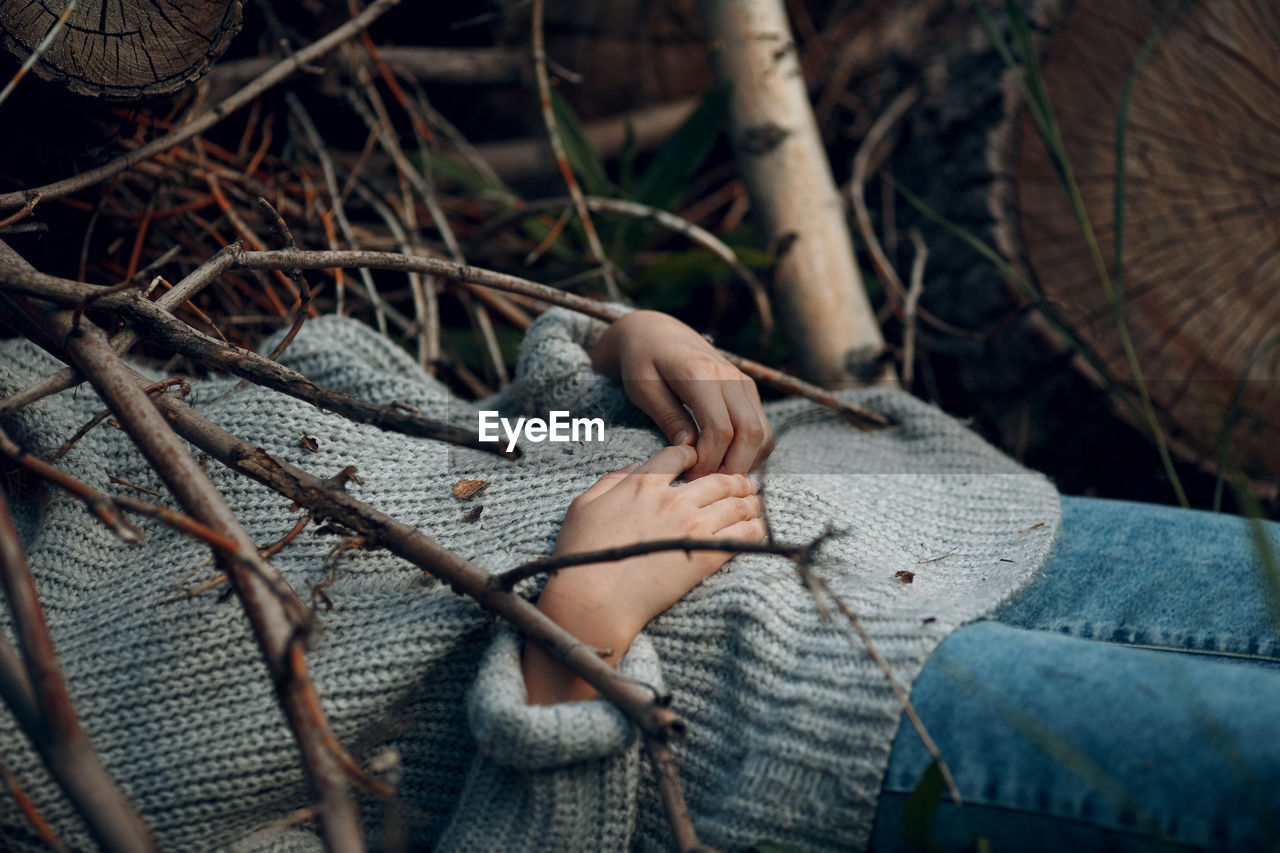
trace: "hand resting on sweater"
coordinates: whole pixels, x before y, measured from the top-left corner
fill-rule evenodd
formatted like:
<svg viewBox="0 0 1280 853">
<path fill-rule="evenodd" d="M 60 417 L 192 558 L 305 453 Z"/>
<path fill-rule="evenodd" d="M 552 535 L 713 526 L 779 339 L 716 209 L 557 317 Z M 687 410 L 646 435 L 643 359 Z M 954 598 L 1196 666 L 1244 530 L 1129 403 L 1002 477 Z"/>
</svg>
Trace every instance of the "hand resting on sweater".
<svg viewBox="0 0 1280 853">
<path fill-rule="evenodd" d="M 555 555 L 573 554 L 653 540 L 678 537 L 757 541 L 766 535 L 756 483 L 742 475 L 716 474 L 673 488 L 673 481 L 698 461 L 694 449 L 684 444 L 663 448 L 649 460 L 606 475 L 571 503 L 556 543 Z M 638 556 L 621 561 L 577 566 L 559 570 L 546 585 L 537 603 L 540 610 L 584 642 L 612 652 L 605 660 L 616 664 L 645 625 L 719 568 L 733 555 L 729 552 L 701 551 L 688 553 L 667 551 Z M 522 664 L 530 704 L 546 704 L 595 698 L 596 692 L 537 645 L 525 644 Z"/>
<path fill-rule="evenodd" d="M 632 402 L 653 419 L 673 445 L 696 444 L 697 460 L 685 477 L 691 481 L 712 473 L 745 474 L 765 459 L 773 449 L 772 433 L 754 382 L 721 356 L 700 334 L 674 318 L 660 312 L 637 310 L 614 321 L 589 351 L 595 371 L 620 381 Z"/>
<path fill-rule="evenodd" d="M 637 310 L 612 323 L 589 351 L 594 370 L 621 381 L 630 399 L 657 424 L 672 443 L 649 460 L 606 475 L 572 502 L 557 540 L 555 554 L 573 554 L 665 538 L 684 537 L 756 540 L 765 536 L 756 484 L 744 476 L 773 450 L 772 434 L 753 381 L 724 359 L 701 335 L 667 314 Z M 583 641 L 612 653 L 605 659 L 616 664 L 645 625 L 729 560 L 731 552 L 660 552 L 611 563 L 585 565 L 561 570 L 546 585 L 537 605 L 545 614 Z M 530 704 L 546 704 L 595 698 L 595 690 L 533 644 L 525 646 L 522 662 Z M 671 484 L 683 473 L 687 484 L 675 489 Z"/>
</svg>

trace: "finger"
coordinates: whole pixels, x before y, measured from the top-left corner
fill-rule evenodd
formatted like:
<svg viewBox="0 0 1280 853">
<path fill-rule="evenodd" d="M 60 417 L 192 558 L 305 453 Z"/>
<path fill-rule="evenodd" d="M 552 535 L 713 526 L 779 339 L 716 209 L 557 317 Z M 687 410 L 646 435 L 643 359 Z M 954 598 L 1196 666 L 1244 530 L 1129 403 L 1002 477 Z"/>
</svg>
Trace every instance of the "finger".
<svg viewBox="0 0 1280 853">
<path fill-rule="evenodd" d="M 724 399 L 723 382 L 719 380 L 696 380 L 680 384 L 674 389 L 692 410 L 699 429 L 697 445 L 697 462 L 690 471 L 688 477 L 691 481 L 717 471 L 733 438 L 733 425 Z"/>
<path fill-rule="evenodd" d="M 749 381 L 746 387 L 754 405 L 760 413 L 765 432 L 765 439 L 760 448 L 754 461 L 750 467 L 754 469 L 763 463 L 771 454 L 774 450 L 776 445 L 771 425 L 767 417 L 764 413 L 763 405 L 755 381 Z"/>
<path fill-rule="evenodd" d="M 756 493 L 757 485 L 746 476 L 718 473 L 709 475 L 686 485 L 682 491 L 682 497 L 691 501 L 694 507 L 705 507 L 719 500 L 730 497 L 747 497 Z"/>
<path fill-rule="evenodd" d="M 697 461 L 697 455 L 694 449 L 687 445 L 673 445 L 661 449 L 648 460 L 631 472 L 630 477 L 649 476 L 656 476 L 663 485 L 668 485 Z"/>
<path fill-rule="evenodd" d="M 673 445 L 692 444 L 697 435 L 697 427 L 692 417 L 656 370 L 650 367 L 640 375 L 628 380 L 625 384 L 628 395 L 638 408 L 649 416 Z"/>
<path fill-rule="evenodd" d="M 763 512 L 763 504 L 757 496 L 729 497 L 720 500 L 699 510 L 699 522 L 715 533 L 743 521 L 749 521 L 760 517 Z"/>
<path fill-rule="evenodd" d="M 717 539 L 741 541 L 754 543 L 764 541 L 767 536 L 766 525 L 761 517 L 737 522 L 715 533 L 713 538 Z"/>
<path fill-rule="evenodd" d="M 606 474 L 579 496 L 578 500 L 582 502 L 587 503 L 604 494 L 616 486 L 633 471 L 640 467 L 641 462 L 632 462 L 619 470 Z"/>
<path fill-rule="evenodd" d="M 752 397 L 753 384 L 749 381 L 724 382 L 726 402 L 733 425 L 733 441 L 726 454 L 720 469 L 725 473 L 744 474 L 753 467 L 763 447 L 770 438 L 768 423 L 757 397 Z"/>
</svg>

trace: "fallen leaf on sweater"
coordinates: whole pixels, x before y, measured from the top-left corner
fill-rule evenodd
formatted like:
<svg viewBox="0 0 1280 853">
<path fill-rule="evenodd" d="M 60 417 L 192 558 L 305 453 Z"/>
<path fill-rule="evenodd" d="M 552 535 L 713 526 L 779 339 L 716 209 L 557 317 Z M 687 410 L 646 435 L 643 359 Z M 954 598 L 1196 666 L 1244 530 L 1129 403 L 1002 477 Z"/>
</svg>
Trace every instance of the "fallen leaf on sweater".
<svg viewBox="0 0 1280 853">
<path fill-rule="evenodd" d="M 911 584 L 914 580 L 915 574 L 912 572 L 904 570 L 900 570 L 895 573 L 895 577 L 903 583 L 906 584 Z"/>
<path fill-rule="evenodd" d="M 484 508 L 484 505 L 478 505 L 464 513 L 464 520 L 469 523 L 473 523 L 479 520 Z"/>
<path fill-rule="evenodd" d="M 469 479 L 461 479 L 452 486 L 452 492 L 455 497 L 462 500 L 468 500 L 489 484 L 485 481 Z"/>
<path fill-rule="evenodd" d="M 1018 534 L 1025 534 L 1031 531 L 1045 526 L 1045 522 L 1040 522 L 1020 530 L 1019 529 Z"/>
</svg>

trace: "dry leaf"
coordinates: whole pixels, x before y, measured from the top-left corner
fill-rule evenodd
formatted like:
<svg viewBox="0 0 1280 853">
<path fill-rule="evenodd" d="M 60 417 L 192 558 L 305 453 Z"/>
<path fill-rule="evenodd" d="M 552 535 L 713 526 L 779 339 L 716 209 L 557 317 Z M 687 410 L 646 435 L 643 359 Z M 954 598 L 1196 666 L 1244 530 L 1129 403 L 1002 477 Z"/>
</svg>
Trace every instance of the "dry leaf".
<svg viewBox="0 0 1280 853">
<path fill-rule="evenodd" d="M 452 486 L 452 492 L 454 496 L 462 500 L 468 500 L 489 484 L 485 481 L 469 479 L 461 479 Z"/>
<path fill-rule="evenodd" d="M 895 577 L 903 583 L 906 584 L 911 584 L 914 580 L 915 574 L 911 571 L 901 570 L 895 573 Z"/>
<path fill-rule="evenodd" d="M 483 511 L 484 507 L 483 505 L 478 505 L 464 513 L 464 520 L 469 523 L 473 523 L 478 521 Z"/>
<path fill-rule="evenodd" d="M 314 438 L 303 433 L 300 433 L 298 440 L 299 444 L 307 450 L 311 452 L 318 452 L 318 442 Z"/>
</svg>

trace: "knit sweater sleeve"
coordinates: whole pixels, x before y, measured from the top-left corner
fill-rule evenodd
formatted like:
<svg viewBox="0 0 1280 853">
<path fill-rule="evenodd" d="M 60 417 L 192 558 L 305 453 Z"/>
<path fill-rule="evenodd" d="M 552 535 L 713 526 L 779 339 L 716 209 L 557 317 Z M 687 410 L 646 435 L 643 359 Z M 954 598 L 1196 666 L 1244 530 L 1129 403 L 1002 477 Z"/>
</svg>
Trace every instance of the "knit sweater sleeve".
<svg viewBox="0 0 1280 853">
<path fill-rule="evenodd" d="M 520 665 L 521 638 L 509 627 L 499 626 L 468 698 L 468 717 L 478 748 L 459 802 L 439 849 L 453 851 L 511 850 L 612 851 L 627 849 L 635 827 L 641 765 L 635 728 L 619 710 L 604 700 L 529 706 Z M 620 673 L 663 690 L 658 659 L 646 636 L 638 636 L 620 665 Z"/>
<path fill-rule="evenodd" d="M 544 417 L 552 410 L 565 410 L 575 416 L 600 417 L 613 422 L 628 406 L 626 395 L 618 384 L 594 372 L 588 352 L 608 327 L 608 323 L 562 308 L 552 308 L 542 314 L 528 330 L 522 343 L 513 381 L 509 387 L 479 406 L 530 417 Z"/>
</svg>

